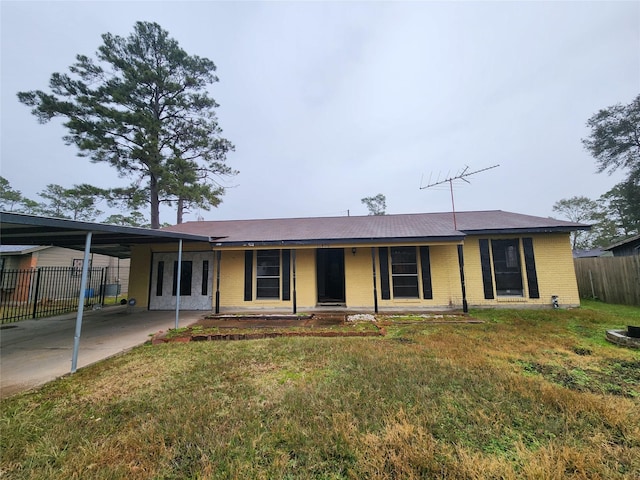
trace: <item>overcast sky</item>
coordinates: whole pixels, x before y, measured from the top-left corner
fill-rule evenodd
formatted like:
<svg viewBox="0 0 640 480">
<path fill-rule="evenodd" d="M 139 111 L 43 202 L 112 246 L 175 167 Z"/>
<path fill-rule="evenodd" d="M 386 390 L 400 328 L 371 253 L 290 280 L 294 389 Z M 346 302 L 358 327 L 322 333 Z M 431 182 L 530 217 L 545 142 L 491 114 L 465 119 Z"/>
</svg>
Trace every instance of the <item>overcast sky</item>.
<svg viewBox="0 0 640 480">
<path fill-rule="evenodd" d="M 596 199 L 623 178 L 596 173 L 595 160 L 584 150 L 580 140 L 589 134 L 585 121 L 599 109 L 618 103 L 630 103 L 640 91 L 640 2 L 173 2 L 167 1 L 1 2 L 1 174 L 26 196 L 39 201 L 37 193 L 53 182 L 69 188 L 81 182 L 106 187 L 126 184 L 108 166 L 92 164 L 63 142 L 64 129 L 58 121 L 42 125 L 16 97 L 16 92 L 47 88 L 52 72 L 66 72 L 78 53 L 93 56 L 106 32 L 127 37 L 136 21 L 157 21 L 187 52 L 214 60 L 220 81 L 211 88 L 223 134 L 237 146 L 227 162 L 241 173 L 227 182 L 230 187 L 220 208 L 187 214 L 186 221 L 202 216 L 207 220 L 368 214 L 361 198 L 384 193 L 388 214 L 451 211 L 449 188 L 419 189 L 423 185 L 455 175 L 467 167 L 472 171 L 499 164 L 497 168 L 469 177 L 470 183 L 454 182 L 456 211 L 497 209 L 551 217 L 554 202 L 579 194 Z M 162 222 L 175 223 L 175 213 L 163 209 Z"/>
</svg>

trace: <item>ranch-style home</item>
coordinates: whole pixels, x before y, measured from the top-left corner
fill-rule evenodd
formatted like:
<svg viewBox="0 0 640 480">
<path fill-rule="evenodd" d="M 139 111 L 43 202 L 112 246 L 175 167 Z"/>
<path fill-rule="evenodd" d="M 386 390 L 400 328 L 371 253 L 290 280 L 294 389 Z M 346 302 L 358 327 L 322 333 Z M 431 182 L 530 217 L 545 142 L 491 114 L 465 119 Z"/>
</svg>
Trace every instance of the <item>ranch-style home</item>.
<svg viewBox="0 0 640 480">
<path fill-rule="evenodd" d="M 576 223 L 501 211 L 471 211 L 452 213 L 440 213 L 222 221 L 199 221 L 168 227 L 164 231 L 209 237 L 209 242 L 187 243 L 181 251 L 182 267 L 178 283 L 178 250 L 176 243 L 132 245 L 129 295 L 136 298 L 138 306 L 156 310 L 175 309 L 177 289 L 179 283 L 181 309 L 212 310 L 216 312 L 271 311 L 306 312 L 323 309 L 340 309 L 372 312 L 465 309 L 469 307 L 551 307 L 554 301 L 562 307 L 578 306 L 579 302 L 569 232 L 590 227 Z"/>
</svg>

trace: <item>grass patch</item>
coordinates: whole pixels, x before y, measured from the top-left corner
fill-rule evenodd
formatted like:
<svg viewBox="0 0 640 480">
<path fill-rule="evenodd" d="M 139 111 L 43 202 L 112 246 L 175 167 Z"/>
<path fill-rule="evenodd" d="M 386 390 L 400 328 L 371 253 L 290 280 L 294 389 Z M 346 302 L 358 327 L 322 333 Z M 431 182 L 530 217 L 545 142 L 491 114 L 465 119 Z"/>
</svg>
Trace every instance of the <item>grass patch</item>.
<svg viewBox="0 0 640 480">
<path fill-rule="evenodd" d="M 116 478 L 148 479 L 217 478 L 267 479 L 526 478 L 590 478 L 637 479 L 640 474 L 640 377 L 640 353 L 598 341 L 613 322 L 617 328 L 636 318 L 640 309 L 620 309 L 587 302 L 584 308 L 567 311 L 473 311 L 473 317 L 485 320 L 483 324 L 426 324 L 422 322 L 388 326 L 387 337 L 353 338 L 280 338 L 234 342 L 201 342 L 138 347 L 128 354 L 104 361 L 29 393 L 1 401 L 0 476 L 19 479 Z"/>
</svg>

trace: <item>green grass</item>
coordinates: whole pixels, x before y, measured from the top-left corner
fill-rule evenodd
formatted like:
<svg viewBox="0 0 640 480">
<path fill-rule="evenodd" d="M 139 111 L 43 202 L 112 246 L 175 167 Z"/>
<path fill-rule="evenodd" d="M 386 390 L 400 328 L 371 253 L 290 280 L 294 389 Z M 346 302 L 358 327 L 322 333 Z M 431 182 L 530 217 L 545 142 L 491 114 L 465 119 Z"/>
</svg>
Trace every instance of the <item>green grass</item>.
<svg viewBox="0 0 640 480">
<path fill-rule="evenodd" d="M 606 328 L 619 328 L 640 318 L 640 309 L 585 302 L 583 309 L 553 311 L 473 310 L 472 316 L 486 321 L 482 324 L 430 324 L 426 322 L 387 326 L 387 337 L 357 338 L 289 338 L 228 342 L 204 342 L 143 346 L 0 404 L 2 478 L 163 479 L 254 479 L 547 478 L 638 478 L 640 474 L 640 352 L 602 342 Z"/>
</svg>

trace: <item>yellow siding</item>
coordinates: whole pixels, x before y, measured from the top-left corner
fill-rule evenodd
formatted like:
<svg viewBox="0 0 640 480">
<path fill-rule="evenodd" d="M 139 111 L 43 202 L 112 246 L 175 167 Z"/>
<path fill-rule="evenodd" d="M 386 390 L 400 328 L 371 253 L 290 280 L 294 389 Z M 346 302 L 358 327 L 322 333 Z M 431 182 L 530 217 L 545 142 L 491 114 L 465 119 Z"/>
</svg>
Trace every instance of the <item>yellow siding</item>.
<svg viewBox="0 0 640 480">
<path fill-rule="evenodd" d="M 434 299 L 430 302 L 437 307 L 449 306 L 457 308 L 462 308 L 462 292 L 459 266 L 457 250 L 457 245 L 430 246 L 431 273 Z"/>
<path fill-rule="evenodd" d="M 464 256 L 464 268 L 466 292 L 468 304 L 471 306 L 488 305 L 495 303 L 494 300 L 485 300 L 484 295 L 482 275 L 480 254 L 478 237 L 466 237 L 463 248 Z"/>
<path fill-rule="evenodd" d="M 549 306 L 553 295 L 559 295 L 561 307 L 579 305 L 579 300 L 568 233 L 470 237 L 465 238 L 463 249 L 465 264 L 466 293 L 469 306 Z M 358 246 L 353 254 L 351 245 L 341 245 L 334 248 L 345 248 L 345 280 L 346 308 L 372 311 L 374 306 L 373 279 L 371 249 L 375 247 L 377 293 L 379 310 L 404 310 L 462 308 L 462 292 L 456 243 L 452 243 L 429 244 L 433 299 L 393 299 L 392 279 L 390 279 L 392 299 L 381 300 L 380 260 L 377 247 L 386 245 Z M 498 297 L 486 300 L 484 296 L 478 239 L 482 238 L 495 239 L 532 237 L 540 299 L 530 299 L 528 289 L 521 240 L 520 247 L 524 292 L 524 297 Z M 220 306 L 222 311 L 245 310 L 264 310 L 293 311 L 293 271 L 291 273 L 292 300 L 262 300 L 244 301 L 244 269 L 245 254 L 242 248 L 221 249 L 220 282 Z M 296 264 L 297 309 L 301 312 L 317 308 L 316 246 L 295 248 Z M 138 300 L 138 306 L 146 307 L 149 290 L 149 277 L 152 249 L 148 246 L 136 246 L 133 250 L 129 294 Z M 176 252 L 176 244 L 153 246 L 153 251 Z M 202 251 L 204 246 L 185 244 L 185 250 Z M 256 296 L 255 265 L 253 265 L 252 294 Z M 215 262 L 211 270 L 216 290 Z M 422 297 L 422 279 L 419 273 L 419 290 Z M 291 266 L 293 270 L 293 256 Z"/>
<path fill-rule="evenodd" d="M 149 293 L 150 268 L 151 264 L 151 248 L 147 245 L 142 245 L 138 246 L 132 246 L 131 255 L 131 261 L 129 283 L 129 298 L 136 298 L 136 307 L 148 307 Z"/>
<path fill-rule="evenodd" d="M 415 309 L 439 309 L 453 307 L 462 309 L 462 293 L 459 272 L 457 250 L 457 244 L 438 244 L 429 246 L 429 250 L 433 299 L 423 299 L 423 281 L 419 266 L 418 282 L 420 298 L 410 299 L 393 299 L 393 281 L 390 277 L 391 300 L 381 300 L 380 259 L 376 248 L 376 265 L 377 273 L 378 301 L 380 309 L 408 310 Z M 389 264 L 389 273 L 392 268 Z M 373 298 L 372 293 L 369 294 Z"/>
<path fill-rule="evenodd" d="M 569 234 L 554 234 L 534 237 L 534 248 L 540 297 L 539 302 L 544 305 L 550 305 L 552 295 L 558 295 L 560 306 L 578 306 L 580 302 L 577 284 Z"/>
<path fill-rule="evenodd" d="M 297 301 L 298 309 L 302 309 L 309 308 L 316 305 L 317 288 L 316 267 L 315 269 L 316 255 L 315 249 L 296 249 L 296 281 Z M 292 279 L 292 290 L 293 288 L 293 277 Z"/>
<path fill-rule="evenodd" d="M 467 237 L 464 244 L 465 274 L 467 290 L 467 298 L 470 306 L 511 306 L 516 307 L 528 305 L 541 306 L 547 306 L 551 304 L 551 295 L 558 295 L 561 307 L 580 305 L 570 243 L 570 238 L 568 233 L 547 234 L 498 236 Z M 524 297 L 498 297 L 491 299 L 484 298 L 479 245 L 479 238 L 499 239 L 518 238 L 529 237 L 533 239 L 533 245 L 540 298 L 536 299 L 529 298 L 526 274 L 524 267 L 524 253 L 520 241 L 520 255 L 521 259 L 524 291 Z"/>
<path fill-rule="evenodd" d="M 253 301 L 244 302 L 244 287 L 245 255 L 244 250 L 223 250 L 221 255 L 220 278 L 220 303 L 221 309 L 229 310 L 238 309 L 256 309 L 293 310 L 293 257 L 291 261 L 290 279 L 292 292 L 291 299 L 287 301 L 266 299 L 255 299 L 256 286 L 255 271 L 255 264 L 253 270 L 252 287 Z M 315 307 L 316 302 L 315 258 L 315 249 L 296 249 L 296 280 L 297 304 L 299 308 Z M 256 258 L 254 253 L 254 263 Z"/>
<path fill-rule="evenodd" d="M 457 244 L 437 244 L 430 246 L 430 256 L 433 299 L 399 299 L 381 300 L 380 261 L 377 248 L 385 245 L 375 245 L 376 271 L 376 281 L 379 309 L 407 310 L 429 308 L 437 309 L 453 307 L 462 308 L 462 296 L 458 265 Z M 244 250 L 223 250 L 221 264 L 220 303 L 222 310 L 247 309 L 266 309 L 289 310 L 293 308 L 293 301 L 263 300 L 244 301 Z M 346 308 L 353 309 L 374 310 L 374 299 L 371 247 L 357 247 L 354 256 L 351 246 L 345 249 L 345 286 Z M 299 311 L 317 308 L 316 247 L 296 248 L 296 271 L 297 307 Z M 422 277 L 418 274 L 420 296 L 422 296 Z M 252 277 L 252 290 L 255 298 L 256 279 Z M 293 275 L 291 287 L 293 290 Z"/>
<path fill-rule="evenodd" d="M 356 248 L 356 254 L 354 255 L 351 248 L 345 249 L 345 283 L 346 303 L 349 308 L 373 308 L 374 303 L 372 262 L 371 253 L 371 248 L 367 247 Z M 376 267 L 379 272 L 379 265 Z"/>
<path fill-rule="evenodd" d="M 220 262 L 220 302 L 221 308 L 230 307 L 242 307 L 244 302 L 244 251 L 222 251 Z"/>
</svg>

